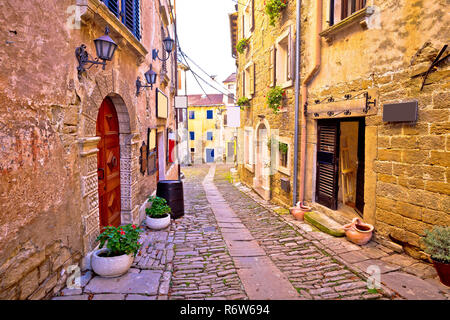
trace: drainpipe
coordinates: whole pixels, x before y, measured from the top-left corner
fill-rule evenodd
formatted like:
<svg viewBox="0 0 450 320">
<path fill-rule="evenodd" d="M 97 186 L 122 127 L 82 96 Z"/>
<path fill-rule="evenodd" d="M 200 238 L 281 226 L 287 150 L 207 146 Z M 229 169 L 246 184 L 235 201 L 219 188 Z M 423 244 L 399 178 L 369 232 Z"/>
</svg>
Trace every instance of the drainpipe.
<svg viewBox="0 0 450 320">
<path fill-rule="evenodd" d="M 293 178 L 293 206 L 296 206 L 297 201 L 298 167 L 298 130 L 299 108 L 299 102 L 300 80 L 300 63 L 301 29 L 301 0 L 297 0 L 296 3 L 297 18 L 296 21 L 296 46 L 295 53 L 296 51 L 295 64 L 296 71 L 295 76 L 295 118 L 294 151 L 294 155 Z"/>
<path fill-rule="evenodd" d="M 301 105 L 301 146 L 300 183 L 300 188 L 299 197 L 300 205 L 303 205 L 304 201 L 305 187 L 306 147 L 306 125 L 305 108 L 307 101 L 307 88 L 309 83 L 319 70 L 321 63 L 321 39 L 319 34 L 322 28 L 322 12 L 323 0 L 317 0 L 316 13 L 316 29 L 315 33 L 316 37 L 315 46 L 314 53 L 315 51 L 315 60 L 314 67 L 311 71 L 306 77 L 302 84 L 301 89 L 302 104 Z"/>
</svg>

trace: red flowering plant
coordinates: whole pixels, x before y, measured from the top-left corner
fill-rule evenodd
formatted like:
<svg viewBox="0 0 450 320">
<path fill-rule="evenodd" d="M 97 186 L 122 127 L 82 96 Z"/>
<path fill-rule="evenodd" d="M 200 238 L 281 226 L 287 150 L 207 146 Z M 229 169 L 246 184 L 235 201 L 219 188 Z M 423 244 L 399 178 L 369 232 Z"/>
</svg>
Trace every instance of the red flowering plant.
<svg viewBox="0 0 450 320">
<path fill-rule="evenodd" d="M 128 224 L 121 226 L 117 227 L 109 226 L 105 227 L 102 233 L 97 237 L 96 241 L 100 241 L 100 249 L 106 244 L 108 251 L 106 256 L 111 257 L 118 256 L 126 254 L 132 254 L 135 256 L 139 250 L 142 244 L 138 242 L 139 237 L 139 233 L 144 231 L 133 224 Z"/>
<path fill-rule="evenodd" d="M 267 94 L 267 99 L 266 97 L 267 103 L 269 108 L 271 108 L 275 115 L 276 114 L 278 113 L 281 107 L 282 101 L 286 96 L 286 94 L 285 90 L 278 86 L 273 87 L 275 88 L 270 89 L 268 93 Z"/>
</svg>

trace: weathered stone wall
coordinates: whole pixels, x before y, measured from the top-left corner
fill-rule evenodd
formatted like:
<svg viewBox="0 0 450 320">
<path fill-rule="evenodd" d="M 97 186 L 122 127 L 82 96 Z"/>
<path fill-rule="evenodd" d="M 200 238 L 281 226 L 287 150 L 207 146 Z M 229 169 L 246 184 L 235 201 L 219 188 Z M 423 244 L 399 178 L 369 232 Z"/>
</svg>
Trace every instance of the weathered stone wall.
<svg viewBox="0 0 450 320">
<path fill-rule="evenodd" d="M 294 44 L 295 38 L 295 27 L 296 1 L 289 1 L 287 6 L 282 12 L 280 18 L 274 26 L 269 26 L 269 18 L 265 12 L 264 0 L 255 0 L 254 19 L 255 19 L 254 30 L 250 37 L 250 47 L 242 54 L 238 54 L 237 63 L 238 63 L 237 92 L 238 97 L 242 96 L 242 73 L 247 63 L 252 62 L 255 64 L 255 93 L 252 98 L 250 107 L 245 107 L 245 110 L 241 112 L 241 130 L 246 126 L 251 126 L 254 130 L 253 134 L 256 140 L 256 128 L 260 120 L 259 116 L 263 116 L 269 123 L 271 132 L 278 132 L 274 134 L 291 139 L 290 148 L 291 165 L 290 172 L 292 177 L 292 167 L 294 155 L 293 149 L 294 135 L 294 119 L 295 97 L 293 85 L 286 88 L 286 98 L 284 102 L 286 110 L 276 114 L 267 106 L 266 95 L 269 90 L 270 78 L 268 60 L 269 62 L 270 48 L 275 44 L 276 40 L 286 29 L 290 25 Z M 290 176 L 275 170 L 270 177 L 271 195 L 272 201 L 288 205 L 292 203 L 292 178 L 291 181 L 291 192 L 288 193 L 280 189 L 280 178 L 289 178 Z M 248 185 L 252 187 L 255 174 L 251 172 L 241 163 L 239 170 L 241 180 Z M 243 6 L 239 4 L 238 31 L 238 41 L 242 36 L 242 18 Z M 239 141 L 239 145 L 242 149 L 244 145 L 243 140 Z M 256 161 L 256 147 L 252 151 Z"/>
<path fill-rule="evenodd" d="M 388 237 L 405 245 L 405 251 L 416 257 L 422 257 L 420 238 L 433 225 L 450 225 L 449 161 L 450 157 L 449 138 L 449 70 L 448 61 L 438 67 L 436 72 L 430 74 L 424 88 L 420 90 L 423 78 L 413 76 L 425 71 L 444 44 L 448 43 L 449 17 L 445 1 L 375 1 L 367 1 L 376 12 L 367 19 L 368 30 L 364 30 L 358 23 L 338 32 L 329 43 L 322 38 L 321 64 L 319 73 L 310 84 L 308 102 L 329 97 L 342 98 L 346 94 L 356 95 L 369 89 L 375 89 L 377 102 L 375 115 L 366 117 L 366 157 L 365 206 L 364 219 L 375 224 L 377 234 Z M 419 106 L 418 121 L 414 123 L 388 123 L 382 121 L 383 104 L 418 99 Z M 304 2 L 302 25 L 302 35 L 306 40 L 303 53 L 302 78 L 311 70 L 313 58 L 314 23 L 315 1 Z M 313 123 L 308 129 L 308 160 L 315 149 L 315 139 L 309 136 L 315 134 Z M 307 178 L 311 181 L 315 180 L 314 161 L 308 161 Z M 314 191 L 312 185 L 307 181 L 307 199 L 312 201 Z M 328 20 L 328 7 L 324 2 L 323 21 Z M 323 30 L 327 27 L 324 21 Z"/>
<path fill-rule="evenodd" d="M 146 90 L 137 98 L 135 83 L 137 76 L 142 78 L 151 62 L 156 73 L 160 73 L 161 63 L 151 60 L 151 54 L 141 55 L 112 25 L 110 36 L 120 45 L 113 59 L 104 70 L 100 67 L 89 69 L 80 82 L 77 78 L 75 48 L 84 42 L 89 53 L 96 56 L 92 40 L 104 34 L 104 25 L 110 21 L 98 12 L 90 12 L 82 18 L 81 28 L 72 28 L 68 21 L 73 19 L 74 5 L 88 3 L 93 9 L 100 1 L 7 1 L 0 3 L 0 39 L 4 44 L 0 48 L 0 161 L 0 299 L 43 299 L 63 287 L 67 278 L 67 266 L 80 263 L 82 257 L 95 247 L 94 241 L 99 232 L 95 127 L 98 110 L 103 99 L 108 96 L 112 98 L 118 113 L 121 130 L 121 182 L 126 181 L 122 188 L 122 223 L 139 223 L 138 208 L 156 188 L 156 175 L 143 176 L 138 172 L 139 145 L 147 139 L 147 128 L 159 126 L 160 130 L 168 126 L 175 130 L 174 113 L 170 104 L 168 120 L 155 120 L 155 91 Z M 161 21 L 158 4 L 152 2 L 142 8 L 142 45 L 148 53 L 154 48 L 161 48 Z M 174 91 L 172 60 L 168 60 L 167 83 L 158 82 L 156 86 L 165 92 L 171 104 Z M 172 169 L 168 178 L 176 178 L 177 171 Z"/>
</svg>

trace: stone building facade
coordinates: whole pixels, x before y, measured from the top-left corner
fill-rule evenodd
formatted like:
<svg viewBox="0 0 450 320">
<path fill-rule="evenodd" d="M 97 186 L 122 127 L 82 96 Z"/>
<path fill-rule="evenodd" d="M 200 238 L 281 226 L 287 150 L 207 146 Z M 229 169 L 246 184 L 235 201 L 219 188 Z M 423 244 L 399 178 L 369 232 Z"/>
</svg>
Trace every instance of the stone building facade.
<svg viewBox="0 0 450 320">
<path fill-rule="evenodd" d="M 4 1 L 0 4 L 1 40 L 6 44 L 1 47 L 0 138 L 0 299 L 42 299 L 50 296 L 64 285 L 68 276 L 76 267 L 89 268 L 89 254 L 97 246 L 96 241 L 106 210 L 119 210 L 119 224 L 136 223 L 143 221 L 146 198 L 155 191 L 158 179 L 177 179 L 177 165 L 168 162 L 167 141 L 169 131 L 175 131 L 175 115 L 173 107 L 173 97 L 176 91 L 176 61 L 172 55 L 165 63 L 152 59 L 152 49 L 158 49 L 160 58 L 164 55 L 162 41 L 167 35 L 174 39 L 174 15 L 169 0 L 147 1 L 54 0 L 42 2 Z M 101 139 L 98 135 L 99 110 L 106 103 L 112 108 L 105 121 L 112 127 L 117 123 L 117 147 L 107 155 L 106 163 L 111 170 L 117 170 L 118 192 L 102 208 L 98 192 L 102 171 L 98 155 Z M 97 56 L 93 40 L 103 35 L 107 25 L 110 30 L 110 36 L 118 46 L 112 61 L 108 61 L 105 69 L 94 66 L 78 77 L 75 49 L 84 43 L 90 55 Z M 136 94 L 136 78 L 143 79 L 151 64 L 158 77 L 153 89 L 147 88 Z M 148 157 L 147 167 L 142 168 L 141 151 L 153 140 L 153 157 Z M 157 117 L 156 111 L 157 99 L 159 110 L 168 108 L 167 117 Z M 133 12 L 121 7 L 124 2 Z"/>
<path fill-rule="evenodd" d="M 269 18 L 265 12 L 265 1 L 251 0 L 237 4 L 237 13 L 230 16 L 232 39 L 232 46 L 235 47 L 238 41 L 244 38 L 249 39 L 249 45 L 242 54 L 237 53 L 233 47 L 233 54 L 237 56 L 236 62 L 238 67 L 237 86 L 237 98 L 246 97 L 250 100 L 250 106 L 244 107 L 241 113 L 241 129 L 239 135 L 238 160 L 239 164 L 238 168 L 242 182 L 252 187 L 265 199 L 286 205 L 292 202 L 292 187 L 294 128 L 294 107 L 295 103 L 294 80 L 294 68 L 295 58 L 294 51 L 296 28 L 295 10 L 296 6 L 295 1 L 289 1 L 286 8 L 282 11 L 278 23 L 274 26 L 269 25 Z M 285 89 L 286 95 L 281 109 L 277 115 L 267 106 L 266 95 L 275 85 Z M 281 168 L 278 144 L 271 141 L 284 143 L 288 147 L 286 160 Z"/>
<path fill-rule="evenodd" d="M 417 258 L 425 258 L 421 241 L 424 231 L 435 225 L 450 226 L 449 160 L 450 156 L 449 119 L 449 83 L 448 48 L 449 16 L 445 1 L 385 1 L 371 0 L 363 1 L 301 1 L 301 65 L 295 70 L 300 73 L 301 93 L 299 109 L 305 110 L 305 122 L 305 140 L 304 166 L 299 152 L 299 190 L 303 182 L 305 203 L 343 223 L 354 217 L 362 217 L 365 221 L 375 225 L 376 235 L 401 244 L 407 253 Z M 245 125 L 252 129 L 255 141 L 255 123 L 268 121 L 271 128 L 282 122 L 289 130 L 292 142 L 294 109 L 278 115 L 262 114 L 265 102 L 263 96 L 269 82 L 270 64 L 263 61 L 269 55 L 267 49 L 285 24 L 286 15 L 295 22 L 294 1 L 290 1 L 276 27 L 268 27 L 264 24 L 263 1 L 254 0 L 256 29 L 251 36 L 250 50 L 237 58 L 240 80 L 246 64 L 252 58 L 261 64 L 255 63 L 255 93 L 249 109 L 243 114 Z M 240 171 L 241 179 L 251 186 L 253 173 L 242 164 Z M 387 114 L 390 107 L 400 110 L 400 121 L 392 121 Z M 277 184 L 270 184 L 271 198 L 278 202 Z M 237 21 L 239 39 L 243 8 L 239 7 Z M 417 104 L 417 120 L 412 121 L 405 116 L 414 111 Z M 434 60 L 440 62 L 426 74 Z M 292 190 L 285 198 L 287 204 L 292 194 Z M 238 82 L 238 91 L 242 89 L 242 82 Z M 343 165 L 347 170 L 350 174 L 343 174 Z M 305 180 L 300 179 L 304 167 Z M 257 115 L 266 115 L 261 122 Z M 288 101 L 293 94 L 288 92 Z M 274 173 L 272 181 L 278 176 Z"/>
</svg>

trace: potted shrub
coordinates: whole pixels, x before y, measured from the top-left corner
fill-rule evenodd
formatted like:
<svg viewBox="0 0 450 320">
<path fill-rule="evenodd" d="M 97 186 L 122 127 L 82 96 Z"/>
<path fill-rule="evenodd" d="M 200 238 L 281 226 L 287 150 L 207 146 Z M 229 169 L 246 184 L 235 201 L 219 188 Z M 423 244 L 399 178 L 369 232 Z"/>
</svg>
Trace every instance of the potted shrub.
<svg viewBox="0 0 450 320">
<path fill-rule="evenodd" d="M 152 203 L 150 208 L 146 208 L 146 223 L 149 228 L 156 230 L 164 229 L 170 224 L 171 218 L 169 214 L 171 212 L 171 208 L 167 205 L 167 201 L 163 198 L 156 196 L 152 196 L 147 200 Z"/>
<path fill-rule="evenodd" d="M 281 12 L 287 5 L 287 0 L 267 0 L 265 3 L 265 10 L 269 17 L 269 23 L 271 26 L 275 26 L 275 22 L 279 17 Z"/>
<path fill-rule="evenodd" d="M 250 102 L 248 98 L 246 97 L 241 97 L 236 101 L 237 105 L 241 107 L 241 109 L 246 106 L 250 106 Z"/>
<path fill-rule="evenodd" d="M 243 39 L 239 40 L 236 46 L 236 50 L 241 54 L 245 52 L 244 51 L 248 46 L 249 39 L 245 38 L 241 38 Z"/>
<path fill-rule="evenodd" d="M 99 250 L 97 250 L 92 254 L 91 265 L 94 272 L 100 276 L 105 277 L 117 277 L 126 273 L 131 266 L 136 255 L 141 245 L 138 241 L 141 230 L 134 225 L 129 224 L 117 227 L 110 226 L 105 227 L 103 232 L 95 239 L 100 242 Z M 106 248 L 103 248 L 105 244 L 106 242 Z"/>
<path fill-rule="evenodd" d="M 286 95 L 286 94 L 285 90 L 278 86 L 273 87 L 275 88 L 270 89 L 267 95 L 266 100 L 267 98 L 268 107 L 272 109 L 276 115 L 279 111 L 281 107 L 282 102 Z"/>
<path fill-rule="evenodd" d="M 450 286 L 450 227 L 436 226 L 431 230 L 426 230 L 425 233 L 426 234 L 423 240 L 425 247 L 425 252 L 430 255 L 434 266 L 439 276 L 441 282 L 446 286 Z"/>
</svg>

